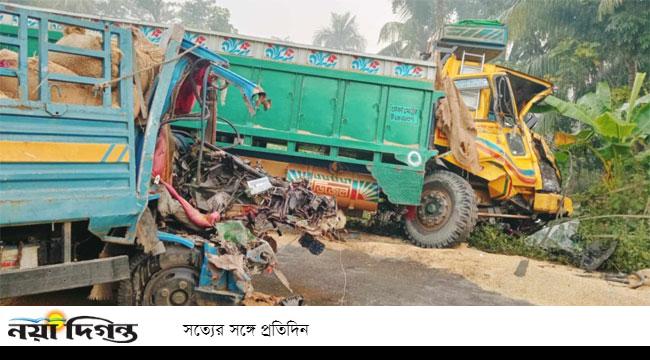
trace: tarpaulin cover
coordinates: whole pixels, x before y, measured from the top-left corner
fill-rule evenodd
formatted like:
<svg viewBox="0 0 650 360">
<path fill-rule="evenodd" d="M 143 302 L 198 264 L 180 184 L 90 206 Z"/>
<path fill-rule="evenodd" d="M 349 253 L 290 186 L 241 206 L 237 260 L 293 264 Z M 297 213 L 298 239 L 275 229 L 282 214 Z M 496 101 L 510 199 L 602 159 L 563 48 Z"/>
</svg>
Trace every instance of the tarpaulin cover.
<svg viewBox="0 0 650 360">
<path fill-rule="evenodd" d="M 471 19 L 466 19 L 468 20 L 463 20 L 451 25 L 451 26 L 455 25 L 466 26 L 475 26 L 479 27 L 488 26 L 500 26 L 498 27 L 504 26 L 506 26 L 499 21 L 497 20 Z"/>
<path fill-rule="evenodd" d="M 470 111 L 464 102 L 453 80 L 445 74 L 440 63 L 440 57 L 437 56 L 438 70 L 436 78 L 436 89 L 444 91 L 446 97 L 441 100 L 436 114 L 437 126 L 449 140 L 450 148 L 453 155 L 457 162 L 466 169 L 474 173 L 479 173 L 482 169 L 479 162 L 479 156 L 476 144 L 477 131 L 474 119 Z"/>
</svg>

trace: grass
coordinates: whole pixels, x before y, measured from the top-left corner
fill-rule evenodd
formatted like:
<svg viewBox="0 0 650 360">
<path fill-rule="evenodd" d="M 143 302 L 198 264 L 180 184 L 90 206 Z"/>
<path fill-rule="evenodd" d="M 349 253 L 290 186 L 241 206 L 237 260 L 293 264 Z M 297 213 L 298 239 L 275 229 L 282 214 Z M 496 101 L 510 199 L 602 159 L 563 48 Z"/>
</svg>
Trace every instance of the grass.
<svg viewBox="0 0 650 360">
<path fill-rule="evenodd" d="M 625 176 L 619 176 L 615 179 L 595 185 L 587 191 L 573 196 L 579 205 L 575 217 L 582 220 L 576 242 L 579 248 L 587 248 L 594 242 L 605 243 L 614 241 L 618 243 L 615 253 L 603 265 L 599 270 L 621 273 L 633 273 L 637 271 L 650 268 L 650 221 L 639 217 L 650 215 L 650 174 L 643 170 L 641 171 L 631 171 Z M 470 245 L 478 249 L 491 253 L 520 256 L 578 266 L 580 261 L 565 254 L 548 251 L 527 245 L 525 237 L 509 236 L 497 226 L 483 225 L 478 228 L 470 239 Z"/>
<path fill-rule="evenodd" d="M 570 265 L 578 265 L 565 255 L 555 254 L 539 248 L 528 245 L 525 240 L 525 236 L 515 236 L 506 234 L 499 226 L 495 225 L 484 224 L 479 226 L 472 235 L 469 241 L 470 246 L 489 253 L 516 256 L 521 256 L 534 259 L 548 261 L 552 261 Z"/>
</svg>

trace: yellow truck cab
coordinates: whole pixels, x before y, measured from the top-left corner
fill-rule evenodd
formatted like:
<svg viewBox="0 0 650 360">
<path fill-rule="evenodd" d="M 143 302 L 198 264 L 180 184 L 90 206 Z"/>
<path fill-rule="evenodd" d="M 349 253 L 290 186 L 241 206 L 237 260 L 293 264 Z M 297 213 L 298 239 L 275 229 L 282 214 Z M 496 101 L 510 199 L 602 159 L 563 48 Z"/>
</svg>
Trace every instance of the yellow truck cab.
<svg viewBox="0 0 650 360">
<path fill-rule="evenodd" d="M 546 219 L 559 215 L 571 215 L 573 211 L 572 199 L 562 195 L 561 175 L 552 152 L 543 138 L 531 130 L 526 120 L 535 118 L 530 112 L 534 105 L 553 93 L 553 85 L 547 81 L 493 64 L 486 63 L 486 56 L 471 54 L 464 51 L 451 54 L 444 65 L 443 72 L 453 80 L 463 100 L 473 115 L 477 132 L 476 145 L 479 154 L 480 172 L 467 171 L 451 154 L 443 155 L 443 162 L 470 174 L 472 186 L 476 192 L 480 218 L 501 218 L 527 220 Z M 441 130 L 437 129 L 434 136 L 434 144 L 441 149 L 449 148 L 449 140 Z"/>
</svg>

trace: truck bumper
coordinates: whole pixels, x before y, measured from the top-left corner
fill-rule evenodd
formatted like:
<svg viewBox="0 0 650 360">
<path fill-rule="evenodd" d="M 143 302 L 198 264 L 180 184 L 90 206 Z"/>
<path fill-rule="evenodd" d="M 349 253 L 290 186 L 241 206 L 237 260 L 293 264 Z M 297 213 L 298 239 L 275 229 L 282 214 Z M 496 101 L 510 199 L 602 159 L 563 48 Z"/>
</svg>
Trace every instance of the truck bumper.
<svg viewBox="0 0 650 360">
<path fill-rule="evenodd" d="M 85 287 L 100 284 L 110 283 L 130 278 L 129 263 L 128 255 L 118 257 L 80 262 L 37 267 L 33 269 L 21 270 L 14 270 L 0 273 L 0 299 L 30 295 Z"/>
<path fill-rule="evenodd" d="M 573 202 L 571 198 L 565 197 L 559 194 L 555 194 L 537 193 L 535 196 L 534 209 L 536 213 L 551 214 L 557 214 L 562 211 L 564 215 L 572 216 L 574 212 Z M 561 204 L 563 200 L 565 204 Z"/>
</svg>

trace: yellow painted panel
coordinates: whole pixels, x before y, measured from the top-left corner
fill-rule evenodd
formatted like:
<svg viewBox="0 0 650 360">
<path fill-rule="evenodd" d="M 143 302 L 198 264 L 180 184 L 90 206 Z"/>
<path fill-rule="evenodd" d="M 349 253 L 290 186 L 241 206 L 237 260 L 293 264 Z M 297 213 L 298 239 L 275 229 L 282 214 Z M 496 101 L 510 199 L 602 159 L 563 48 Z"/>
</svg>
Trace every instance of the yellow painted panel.
<svg viewBox="0 0 650 360">
<path fill-rule="evenodd" d="M 46 142 L 0 141 L 0 163 L 101 163 L 103 159 L 106 162 L 117 162 L 120 155 L 127 145 L 97 144 Z M 123 163 L 130 161 L 128 152 L 121 161 Z"/>
<path fill-rule="evenodd" d="M 562 195 L 558 194 L 549 194 L 537 193 L 535 196 L 534 208 L 535 212 L 551 214 L 557 214 L 560 210 L 560 206 L 562 199 Z M 564 198 L 564 204 L 563 209 L 566 214 L 570 215 L 574 213 L 573 203 L 572 199 L 568 198 Z"/>
<path fill-rule="evenodd" d="M 116 146 L 115 146 L 111 153 L 105 161 L 109 163 L 113 163 L 117 162 L 120 156 L 126 148 L 126 145 L 118 145 Z"/>
</svg>

